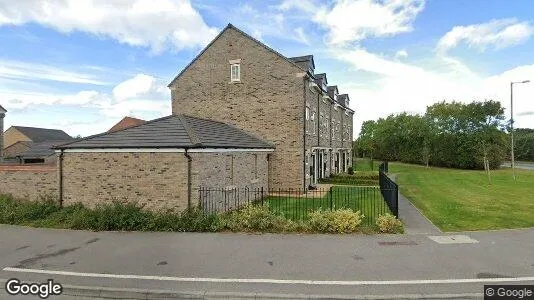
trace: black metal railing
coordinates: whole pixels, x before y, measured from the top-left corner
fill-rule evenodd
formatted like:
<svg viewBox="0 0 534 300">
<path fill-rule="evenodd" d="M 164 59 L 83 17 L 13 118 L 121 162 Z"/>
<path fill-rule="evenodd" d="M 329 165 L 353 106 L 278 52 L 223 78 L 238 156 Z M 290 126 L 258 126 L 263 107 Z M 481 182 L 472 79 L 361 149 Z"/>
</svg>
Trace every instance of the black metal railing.
<svg viewBox="0 0 534 300">
<path fill-rule="evenodd" d="M 199 205 L 204 213 L 226 213 L 248 204 L 259 205 L 267 205 L 272 212 L 294 220 L 302 220 L 307 219 L 309 213 L 318 210 L 351 209 L 355 211 L 359 211 L 365 215 L 363 222 L 368 225 L 375 224 L 377 216 L 387 213 L 395 213 L 390 210 L 390 206 L 383 198 L 384 191 L 377 186 L 334 186 L 330 188 L 310 190 L 294 189 L 236 188 L 214 188 L 200 187 L 198 191 Z"/>
<path fill-rule="evenodd" d="M 389 173 L 389 163 L 386 161 L 382 162 L 379 166 L 379 171 L 383 172 L 384 173 Z"/>
<path fill-rule="evenodd" d="M 379 167 L 379 184 L 381 193 L 384 200 L 386 202 L 389 209 L 397 218 L 399 217 L 398 208 L 398 185 L 385 174 L 388 170 L 388 166 L 387 162 L 382 162 Z"/>
</svg>

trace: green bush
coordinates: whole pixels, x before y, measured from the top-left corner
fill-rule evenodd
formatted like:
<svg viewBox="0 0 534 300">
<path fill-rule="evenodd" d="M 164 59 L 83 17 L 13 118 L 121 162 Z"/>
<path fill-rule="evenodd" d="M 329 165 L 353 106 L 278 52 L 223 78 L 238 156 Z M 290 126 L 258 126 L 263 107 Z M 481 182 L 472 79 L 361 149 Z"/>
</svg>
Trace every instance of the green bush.
<svg viewBox="0 0 534 300">
<path fill-rule="evenodd" d="M 325 178 L 320 180 L 321 183 L 344 184 L 351 185 L 378 185 L 379 176 L 377 171 L 360 171 L 351 175 L 351 174 L 342 173 L 338 174 L 332 174 L 329 178 Z"/>
<path fill-rule="evenodd" d="M 43 218 L 52 213 L 56 212 L 60 209 L 56 202 L 50 198 L 41 198 L 40 201 L 30 201 L 16 200 L 9 196 L 1 196 L 0 201 L 0 222 L 6 224 L 25 224 L 34 220 Z"/>
<path fill-rule="evenodd" d="M 354 171 L 353 167 L 349 167 L 348 170 L 348 174 L 350 175 L 354 175 Z"/>
<path fill-rule="evenodd" d="M 360 225 L 364 217 L 359 211 L 355 212 L 349 209 L 343 209 L 332 211 L 324 211 L 320 210 L 310 213 L 308 219 L 295 221 L 286 218 L 271 211 L 267 205 L 256 205 L 250 204 L 230 213 L 220 214 L 205 214 L 199 209 L 186 210 L 180 213 L 170 210 L 155 212 L 144 210 L 142 206 L 135 203 L 114 202 L 105 204 L 100 204 L 92 209 L 86 208 L 80 203 L 61 208 L 52 199 L 43 199 L 35 202 L 15 200 L 8 196 L 0 196 L 0 223 L 41 227 L 102 231 L 106 230 L 121 231 L 174 231 L 215 232 L 223 230 L 254 232 L 306 232 L 349 233 L 361 230 Z"/>
<path fill-rule="evenodd" d="M 311 229 L 318 232 L 329 233 L 349 233 L 356 232 L 363 220 L 364 216 L 359 210 L 355 212 L 350 209 L 340 209 L 332 211 L 324 211 L 320 209 L 309 214 L 309 221 Z"/>
<path fill-rule="evenodd" d="M 384 233 L 403 233 L 404 231 L 404 227 L 402 222 L 394 216 L 388 213 L 379 216 L 377 219 L 376 224 L 381 232 Z"/>
<path fill-rule="evenodd" d="M 224 228 L 234 231 L 272 231 L 283 228 L 287 225 L 287 220 L 280 216 L 275 215 L 274 213 L 270 211 L 268 205 L 257 205 L 249 204 L 240 209 L 227 214 L 223 218 Z"/>
</svg>

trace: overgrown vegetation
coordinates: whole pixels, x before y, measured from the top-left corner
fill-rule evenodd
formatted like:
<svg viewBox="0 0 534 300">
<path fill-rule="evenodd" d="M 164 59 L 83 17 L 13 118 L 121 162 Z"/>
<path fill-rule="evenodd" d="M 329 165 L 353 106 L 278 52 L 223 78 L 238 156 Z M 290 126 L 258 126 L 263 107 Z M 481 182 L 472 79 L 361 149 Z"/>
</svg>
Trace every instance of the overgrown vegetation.
<svg viewBox="0 0 534 300">
<path fill-rule="evenodd" d="M 463 169 L 497 169 L 507 157 L 508 141 L 504 119 L 504 109 L 498 101 L 485 101 L 466 104 L 455 102 L 450 103 L 440 102 L 428 107 L 424 115 L 410 115 L 405 113 L 397 115 L 393 115 L 374 121 L 367 121 L 363 123 L 359 137 L 356 143 L 357 153 L 368 157 L 382 160 L 421 164 Z"/>
<path fill-rule="evenodd" d="M 81 204 L 76 204 L 62 208 L 52 199 L 42 199 L 38 201 L 23 201 L 0 195 L 0 223 L 7 224 L 40 227 L 103 231 L 163 231 L 196 232 L 238 231 L 247 232 L 298 232 L 351 233 L 358 232 L 369 233 L 378 232 L 378 228 L 374 226 L 361 226 L 364 217 L 361 212 L 348 209 L 329 211 L 318 209 L 310 213 L 311 217 L 303 220 L 292 220 L 274 212 L 266 205 L 248 205 L 238 210 L 224 214 L 213 214 L 207 215 L 198 210 L 187 210 L 180 213 L 169 210 L 156 212 L 149 211 L 134 203 L 126 203 L 116 202 L 99 205 L 92 209 L 88 209 Z"/>
</svg>

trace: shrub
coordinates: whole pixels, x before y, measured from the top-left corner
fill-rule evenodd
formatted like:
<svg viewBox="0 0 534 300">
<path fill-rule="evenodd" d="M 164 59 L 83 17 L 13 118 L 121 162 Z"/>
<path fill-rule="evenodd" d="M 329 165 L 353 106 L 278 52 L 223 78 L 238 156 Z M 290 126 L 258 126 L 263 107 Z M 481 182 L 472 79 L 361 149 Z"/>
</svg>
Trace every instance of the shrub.
<svg viewBox="0 0 534 300">
<path fill-rule="evenodd" d="M 180 214 L 179 221 L 179 226 L 177 231 L 192 232 L 214 232 L 219 231 L 222 227 L 220 217 L 216 214 L 205 214 L 199 209 L 188 209 L 184 211 Z"/>
<path fill-rule="evenodd" d="M 394 216 L 388 213 L 379 216 L 377 219 L 376 224 L 379 228 L 380 232 L 387 233 L 403 233 L 404 231 L 403 223 L 398 219 Z"/>
<path fill-rule="evenodd" d="M 348 174 L 350 175 L 354 175 L 354 171 L 353 167 L 349 167 L 348 170 Z"/>
<path fill-rule="evenodd" d="M 285 221 L 282 217 L 276 215 L 270 211 L 268 205 L 261 205 L 247 204 L 242 208 L 232 212 L 224 216 L 224 227 L 233 231 L 271 231 L 286 226 Z"/>
<path fill-rule="evenodd" d="M 0 223 L 9 224 L 26 224 L 29 222 L 43 218 L 50 214 L 55 212 L 60 209 L 57 203 L 51 198 L 43 198 L 39 201 L 16 200 L 9 196 L 0 196 Z"/>
<path fill-rule="evenodd" d="M 359 211 L 354 212 L 352 209 L 340 209 L 332 211 L 324 211 L 320 209 L 309 214 L 309 221 L 311 229 L 318 232 L 341 233 L 349 233 L 357 231 L 358 227 L 362 222 L 364 215 Z"/>
</svg>

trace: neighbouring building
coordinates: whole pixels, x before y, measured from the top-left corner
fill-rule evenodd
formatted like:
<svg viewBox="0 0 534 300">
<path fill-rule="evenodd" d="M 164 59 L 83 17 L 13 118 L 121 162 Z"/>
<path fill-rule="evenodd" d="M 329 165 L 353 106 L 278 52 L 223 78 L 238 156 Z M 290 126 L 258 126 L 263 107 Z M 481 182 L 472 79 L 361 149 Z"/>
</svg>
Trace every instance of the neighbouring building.
<svg viewBox="0 0 534 300">
<path fill-rule="evenodd" d="M 8 111 L 5 109 L 0 105 L 0 164 L 3 163 L 4 153 L 3 151 L 4 147 L 4 131 L 3 129 L 4 125 L 4 121 L 5 113 Z"/>
<path fill-rule="evenodd" d="M 126 116 L 111 128 L 107 131 L 109 132 L 113 132 L 127 128 L 145 123 L 147 121 L 140 119 L 127 116 Z"/>
<path fill-rule="evenodd" d="M 3 141 L 3 157 L 8 158 L 17 158 L 22 163 L 55 163 L 55 159 L 54 150 L 50 148 L 57 144 L 65 143 L 73 140 L 74 139 L 62 130 L 20 126 L 12 126 L 4 132 Z"/>
<path fill-rule="evenodd" d="M 199 55 L 176 76 L 169 85 L 172 95 L 172 114 L 184 114 L 216 120 L 234 125 L 263 139 L 274 144 L 276 148 L 269 161 L 269 188 L 306 188 L 332 173 L 345 172 L 352 163 L 351 149 L 354 111 L 349 108 L 349 97 L 345 94 L 338 95 L 338 86 L 329 86 L 326 74 L 315 72 L 315 64 L 312 55 L 287 58 L 233 26 L 229 24 Z"/>
<path fill-rule="evenodd" d="M 56 147 L 60 153 L 58 162 L 60 201 L 65 205 L 81 202 L 90 207 L 100 202 L 121 201 L 135 201 L 147 208 L 155 210 L 165 208 L 182 210 L 191 205 L 196 206 L 199 201 L 198 186 L 223 188 L 227 193 L 242 193 L 246 187 L 252 192 L 268 188 L 268 155 L 273 152 L 274 146 L 234 126 L 219 122 L 185 115 L 172 115 L 117 131 L 100 134 Z M 210 206 L 225 205 L 224 199 L 209 198 L 210 202 L 201 204 Z M 236 202 L 230 204 L 238 206 L 243 203 Z"/>
</svg>

